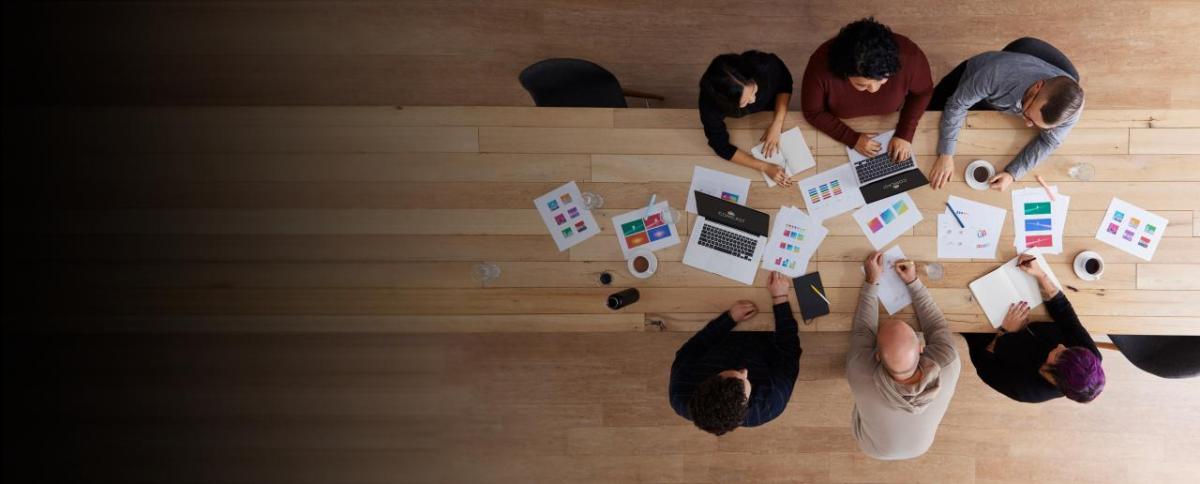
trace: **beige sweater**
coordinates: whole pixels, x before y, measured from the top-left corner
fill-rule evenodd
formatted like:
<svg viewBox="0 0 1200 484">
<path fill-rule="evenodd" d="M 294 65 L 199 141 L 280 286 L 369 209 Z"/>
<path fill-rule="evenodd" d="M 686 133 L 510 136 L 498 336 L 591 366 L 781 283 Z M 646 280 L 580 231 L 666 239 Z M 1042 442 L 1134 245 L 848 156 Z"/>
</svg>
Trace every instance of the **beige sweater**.
<svg viewBox="0 0 1200 484">
<path fill-rule="evenodd" d="M 923 371 L 922 380 L 915 385 L 903 385 L 894 381 L 876 358 L 876 335 L 879 318 L 877 284 L 863 284 L 853 324 L 850 347 L 847 357 L 847 376 L 855 402 L 852 417 L 853 433 L 864 453 L 878 459 L 892 460 L 914 458 L 926 452 L 933 442 L 937 429 L 953 395 L 961 369 L 961 364 L 944 316 L 921 281 L 917 279 L 908 286 L 921 330 L 924 334 L 926 345 L 919 364 Z"/>
</svg>

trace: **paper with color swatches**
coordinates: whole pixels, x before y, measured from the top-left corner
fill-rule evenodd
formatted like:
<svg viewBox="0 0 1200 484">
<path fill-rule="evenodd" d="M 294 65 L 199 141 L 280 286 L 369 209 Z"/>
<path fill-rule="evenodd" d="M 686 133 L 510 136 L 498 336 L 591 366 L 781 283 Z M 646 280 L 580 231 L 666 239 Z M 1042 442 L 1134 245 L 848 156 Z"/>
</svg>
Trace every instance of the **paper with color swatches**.
<svg viewBox="0 0 1200 484">
<path fill-rule="evenodd" d="M 828 229 L 796 207 L 784 206 L 774 218 L 772 230 L 763 254 L 761 268 L 777 271 L 794 278 L 804 274 L 811 257 L 828 233 Z"/>
<path fill-rule="evenodd" d="M 839 215 L 864 205 L 865 201 L 858 187 L 856 176 L 852 165 L 847 163 L 796 182 L 805 202 L 809 215 L 818 221 L 822 221 Z"/>
<path fill-rule="evenodd" d="M 1113 198 L 1096 234 L 1097 239 L 1147 261 L 1151 260 L 1164 234 L 1168 222 L 1165 218 L 1144 210 L 1117 198 Z"/>
<path fill-rule="evenodd" d="M 642 207 L 613 217 L 612 221 L 623 256 L 628 259 L 633 251 L 642 249 L 653 251 L 672 246 L 680 243 L 679 235 L 673 224 L 666 223 L 669 213 L 669 202 L 659 202 L 648 209 Z"/>
<path fill-rule="evenodd" d="M 948 202 L 949 207 L 938 218 L 937 257 L 949 259 L 994 259 L 999 243 L 1000 235 L 1008 210 L 950 195 Z M 952 215 L 949 206 L 955 210 Z M 963 221 L 961 227 L 957 220 Z"/>
<path fill-rule="evenodd" d="M 697 214 L 694 191 L 698 191 L 734 203 L 745 206 L 747 202 L 751 181 L 752 180 L 699 166 L 695 166 L 686 204 L 686 211 Z"/>
<path fill-rule="evenodd" d="M 534 205 L 560 251 L 565 250 L 599 233 L 599 228 L 591 212 L 583 204 L 582 196 L 576 183 L 571 181 L 534 200 Z"/>
<path fill-rule="evenodd" d="M 1069 196 L 1058 193 L 1057 186 L 1050 186 L 1049 190 L 1055 194 L 1055 199 L 1051 200 L 1045 189 L 1041 187 L 1013 190 L 1012 195 L 1014 222 L 1014 245 L 1018 253 L 1023 252 L 1031 248 L 1039 248 L 1043 254 L 1060 254 L 1063 249 L 1063 234 L 1070 200 Z"/>
<path fill-rule="evenodd" d="M 924 218 L 913 200 L 907 193 L 901 193 L 867 205 L 854 212 L 853 217 L 873 246 L 878 250 L 905 233 Z"/>
</svg>

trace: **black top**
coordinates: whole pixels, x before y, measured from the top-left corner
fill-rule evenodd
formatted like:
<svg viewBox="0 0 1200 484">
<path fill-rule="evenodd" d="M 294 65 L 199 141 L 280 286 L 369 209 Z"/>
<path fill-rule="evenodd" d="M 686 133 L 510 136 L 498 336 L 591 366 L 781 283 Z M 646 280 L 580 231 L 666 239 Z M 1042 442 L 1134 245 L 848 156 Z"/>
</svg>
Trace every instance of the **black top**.
<svg viewBox="0 0 1200 484">
<path fill-rule="evenodd" d="M 775 99 L 779 93 L 793 93 L 793 79 L 786 65 L 774 54 L 751 51 L 742 54 L 758 71 L 757 81 L 759 89 L 754 103 L 747 106 L 735 117 L 739 117 L 752 113 L 774 109 Z M 738 149 L 729 142 L 729 135 L 724 120 L 727 114 L 701 90 L 698 103 L 701 121 L 709 144 L 719 157 L 730 160 Z"/>
<path fill-rule="evenodd" d="M 688 404 L 696 387 L 706 379 L 725 370 L 746 368 L 751 385 L 748 410 L 741 426 L 752 427 L 764 424 L 782 413 L 790 399 L 798 373 L 798 363 L 801 352 L 797 323 L 791 312 L 790 303 L 781 303 L 774 306 L 775 332 L 732 332 L 735 324 L 728 311 L 711 321 L 684 344 L 677 353 L 671 368 L 669 387 L 670 404 L 677 414 L 689 420 Z"/>
<path fill-rule="evenodd" d="M 993 389 L 1015 400 L 1022 402 L 1037 403 L 1061 397 L 1063 393 L 1040 374 L 1039 370 L 1046 360 L 1051 350 L 1061 343 L 1066 347 L 1083 346 L 1101 358 L 1099 350 L 1090 335 L 1082 325 L 1065 295 L 1061 291 L 1045 303 L 1053 322 L 1032 323 L 1020 331 L 1001 335 L 996 341 L 994 352 L 972 351 L 972 359 L 980 378 Z"/>
</svg>

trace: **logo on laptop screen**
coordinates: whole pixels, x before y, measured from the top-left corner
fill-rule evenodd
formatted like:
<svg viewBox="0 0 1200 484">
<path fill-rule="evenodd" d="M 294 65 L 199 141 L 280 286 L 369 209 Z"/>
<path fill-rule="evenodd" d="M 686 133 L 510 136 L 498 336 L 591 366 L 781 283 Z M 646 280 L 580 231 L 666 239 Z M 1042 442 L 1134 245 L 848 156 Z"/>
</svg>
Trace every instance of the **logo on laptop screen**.
<svg viewBox="0 0 1200 484">
<path fill-rule="evenodd" d="M 716 212 L 720 217 L 726 219 L 731 220 L 738 223 L 744 223 L 746 218 L 737 217 L 736 213 L 730 209 L 726 211 Z"/>
</svg>

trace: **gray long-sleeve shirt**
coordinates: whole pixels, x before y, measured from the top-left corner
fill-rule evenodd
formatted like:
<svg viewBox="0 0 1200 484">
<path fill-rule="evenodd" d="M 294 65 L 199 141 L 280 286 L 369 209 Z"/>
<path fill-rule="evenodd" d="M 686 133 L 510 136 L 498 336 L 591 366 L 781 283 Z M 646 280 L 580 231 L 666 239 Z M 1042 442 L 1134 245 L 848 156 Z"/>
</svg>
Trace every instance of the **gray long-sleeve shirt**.
<svg viewBox="0 0 1200 484">
<path fill-rule="evenodd" d="M 852 415 L 852 430 L 860 448 L 871 457 L 888 460 L 915 458 L 929 449 L 955 390 L 961 364 L 946 319 L 921 281 L 917 279 L 907 286 L 912 299 L 915 312 L 926 342 L 919 364 L 923 374 L 921 381 L 912 385 L 903 385 L 892 379 L 875 356 L 879 314 L 877 294 L 878 285 L 867 283 L 863 285 L 852 328 L 850 348 L 847 355 L 847 376 L 854 400 Z"/>
<path fill-rule="evenodd" d="M 986 102 L 1002 112 L 1019 117 L 1024 109 L 1023 98 L 1027 89 L 1037 81 L 1059 76 L 1071 76 L 1066 72 L 1036 57 L 1021 53 L 997 51 L 980 54 L 968 60 L 964 73 L 956 90 L 946 102 L 941 120 L 938 154 L 953 155 L 961 128 L 964 123 L 969 108 L 980 101 Z M 1078 121 L 1082 112 L 1081 108 L 1075 115 L 1053 128 L 1039 132 L 1004 169 L 1015 179 L 1019 179 L 1054 151 L 1065 139 L 1067 135 Z"/>
</svg>

